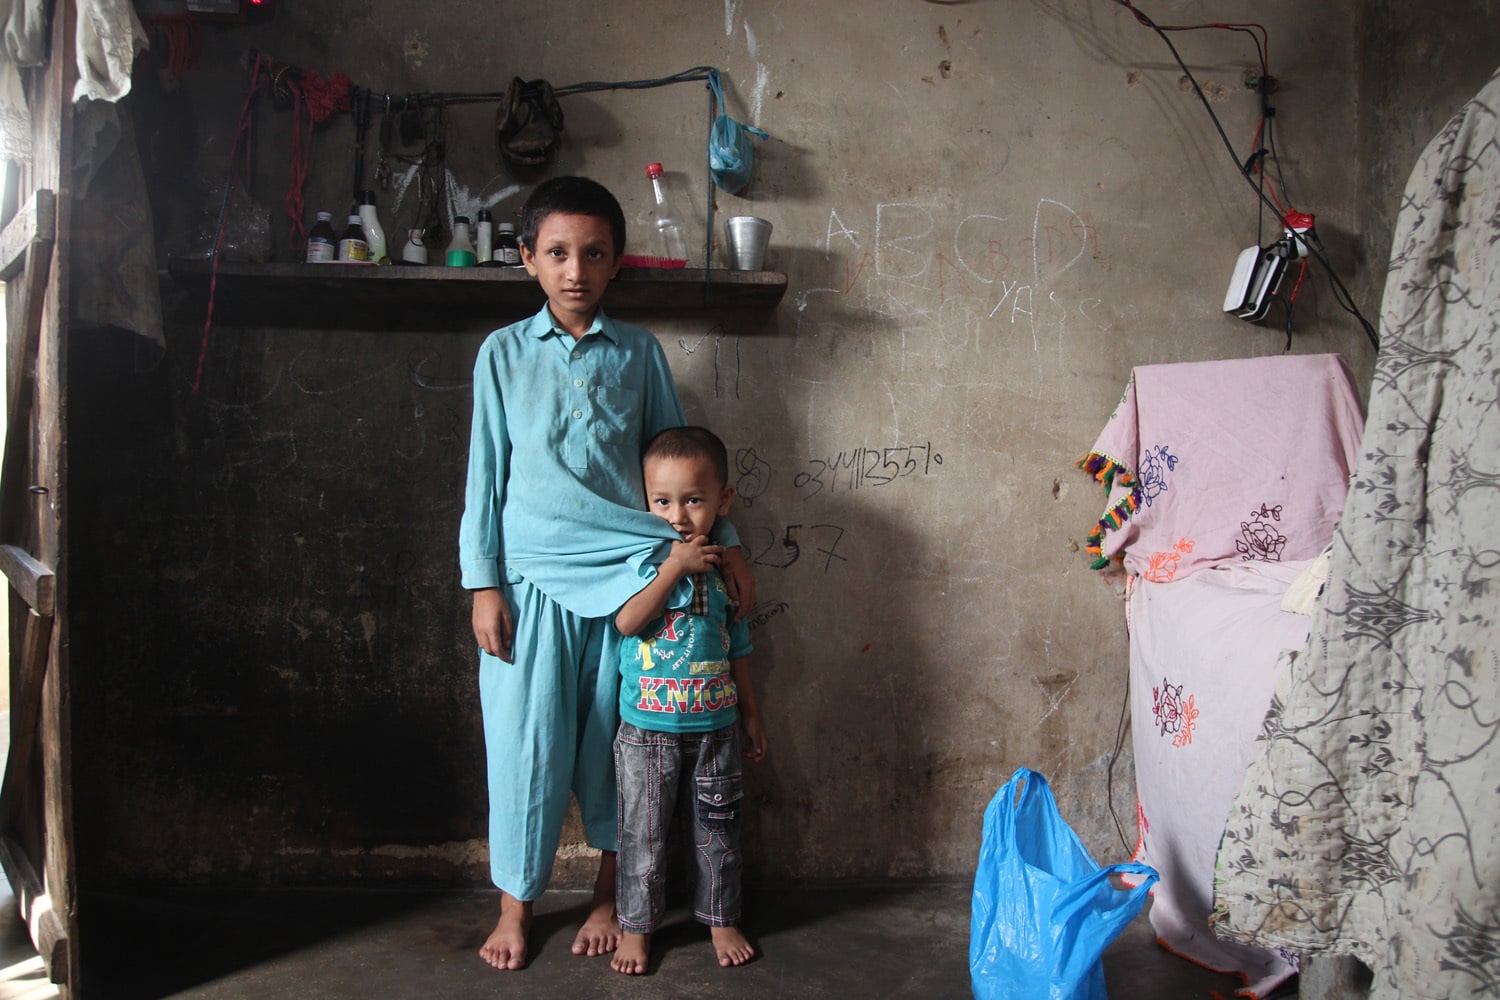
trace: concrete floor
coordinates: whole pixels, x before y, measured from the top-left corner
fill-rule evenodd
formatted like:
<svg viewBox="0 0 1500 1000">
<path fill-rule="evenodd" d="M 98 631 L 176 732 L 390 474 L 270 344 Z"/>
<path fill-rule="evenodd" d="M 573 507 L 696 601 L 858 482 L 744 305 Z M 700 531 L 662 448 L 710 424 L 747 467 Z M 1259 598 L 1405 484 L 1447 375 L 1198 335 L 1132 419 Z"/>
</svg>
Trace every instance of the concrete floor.
<svg viewBox="0 0 1500 1000">
<path fill-rule="evenodd" d="M 568 949 L 585 909 L 586 893 L 551 892 L 539 903 L 531 964 L 520 972 L 497 973 L 475 955 L 494 919 L 498 899 L 493 892 L 335 892 L 95 894 L 82 900 L 83 1000 L 178 998 L 198 1000 L 275 1000 L 524 997 L 534 1000 L 697 998 L 958 998 L 971 996 L 967 964 L 970 886 L 921 884 L 866 887 L 829 886 L 755 890 L 747 897 L 747 929 L 763 956 L 740 969 L 722 970 L 714 962 L 706 931 L 677 909 L 655 940 L 653 974 L 627 978 L 611 971 L 606 959 L 577 958 Z M 1208 972 L 1159 950 L 1143 914 L 1105 955 L 1106 977 L 1114 1000 L 1232 997 L 1239 979 Z"/>
</svg>

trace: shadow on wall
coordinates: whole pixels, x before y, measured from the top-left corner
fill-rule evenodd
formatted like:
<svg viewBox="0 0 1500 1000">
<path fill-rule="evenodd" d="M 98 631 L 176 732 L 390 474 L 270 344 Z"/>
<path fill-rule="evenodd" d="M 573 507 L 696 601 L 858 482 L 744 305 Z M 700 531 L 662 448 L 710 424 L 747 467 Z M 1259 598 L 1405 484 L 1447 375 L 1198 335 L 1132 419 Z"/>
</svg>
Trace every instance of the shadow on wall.
<svg viewBox="0 0 1500 1000">
<path fill-rule="evenodd" d="M 923 639 L 942 631 L 943 602 L 912 601 L 908 593 L 913 576 L 939 569 L 916 565 L 920 538 L 897 513 L 871 503 L 868 493 L 831 489 L 810 506 L 783 488 L 792 481 L 782 458 L 806 453 L 805 415 L 789 412 L 789 395 L 760 386 L 754 396 L 755 427 L 723 426 L 721 402 L 703 398 L 690 383 L 682 389 L 689 420 L 716 423 L 730 448 L 738 499 L 732 515 L 758 578 L 759 600 L 749 619 L 755 650 L 753 662 L 771 750 L 764 764 L 746 766 L 745 848 L 748 877 L 839 878 L 928 877 L 945 867 L 928 847 L 949 840 L 956 811 L 945 770 L 955 761 L 930 747 L 929 735 L 946 731 L 949 694 L 940 682 L 942 658 Z"/>
</svg>

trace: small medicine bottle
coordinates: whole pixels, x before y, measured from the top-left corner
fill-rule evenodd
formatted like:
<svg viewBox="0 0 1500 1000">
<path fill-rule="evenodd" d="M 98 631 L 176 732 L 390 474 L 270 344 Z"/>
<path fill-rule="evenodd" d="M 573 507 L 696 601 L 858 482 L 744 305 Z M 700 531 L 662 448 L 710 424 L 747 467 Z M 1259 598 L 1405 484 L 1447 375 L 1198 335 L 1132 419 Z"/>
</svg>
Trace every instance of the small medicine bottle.
<svg viewBox="0 0 1500 1000">
<path fill-rule="evenodd" d="M 348 226 L 340 238 L 338 244 L 337 261 L 367 263 L 369 259 L 369 249 L 359 214 L 350 214 L 348 218 Z"/>
<path fill-rule="evenodd" d="M 331 224 L 331 212 L 317 212 L 315 224 L 308 233 L 305 260 L 309 262 L 327 262 L 336 260 L 336 237 Z"/>
<path fill-rule="evenodd" d="M 506 221 L 498 224 L 498 231 L 495 237 L 494 259 L 497 264 L 507 267 L 522 267 L 519 242 L 515 232 L 514 224 Z"/>
<path fill-rule="evenodd" d="M 446 255 L 446 265 L 452 267 L 471 267 L 476 265 L 476 254 L 469 233 L 469 220 L 467 216 L 455 216 L 452 237 Z"/>
</svg>

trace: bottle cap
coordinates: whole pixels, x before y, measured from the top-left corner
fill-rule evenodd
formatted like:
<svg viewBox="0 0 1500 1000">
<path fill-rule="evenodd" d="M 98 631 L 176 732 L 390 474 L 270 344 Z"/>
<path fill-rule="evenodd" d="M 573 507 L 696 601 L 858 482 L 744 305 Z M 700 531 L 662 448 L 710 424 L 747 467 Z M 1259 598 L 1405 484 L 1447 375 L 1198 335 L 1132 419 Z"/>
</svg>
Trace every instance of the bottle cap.
<svg viewBox="0 0 1500 1000">
<path fill-rule="evenodd" d="M 463 225 L 467 226 L 469 223 L 469 217 L 462 215 L 457 215 L 454 220 L 455 225 Z"/>
<path fill-rule="evenodd" d="M 359 225 L 362 221 L 361 217 L 357 214 L 351 214 L 348 218 L 349 225 Z"/>
<path fill-rule="evenodd" d="M 371 190 L 365 190 L 362 194 L 360 204 L 376 205 L 375 191 Z"/>
<path fill-rule="evenodd" d="M 513 233 L 515 230 L 514 224 L 509 222 L 502 222 L 498 224 L 498 229 L 502 232 L 508 232 Z"/>
<path fill-rule="evenodd" d="M 481 222 L 490 221 L 492 220 L 492 215 L 488 209 L 482 208 L 477 212 L 477 221 Z"/>
<path fill-rule="evenodd" d="M 647 177 L 651 179 L 655 179 L 661 176 L 664 171 L 661 163 L 652 163 L 647 165 L 646 170 Z"/>
<path fill-rule="evenodd" d="M 316 212 L 316 219 L 319 221 L 327 221 L 331 222 L 332 216 L 330 212 L 322 211 Z"/>
</svg>

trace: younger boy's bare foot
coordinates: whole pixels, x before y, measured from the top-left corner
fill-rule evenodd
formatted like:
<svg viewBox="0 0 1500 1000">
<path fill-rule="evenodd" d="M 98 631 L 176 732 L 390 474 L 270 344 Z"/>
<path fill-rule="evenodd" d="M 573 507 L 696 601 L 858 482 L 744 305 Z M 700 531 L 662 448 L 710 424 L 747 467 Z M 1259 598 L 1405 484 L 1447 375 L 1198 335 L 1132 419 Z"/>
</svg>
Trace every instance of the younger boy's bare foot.
<svg viewBox="0 0 1500 1000">
<path fill-rule="evenodd" d="M 529 901 L 521 901 L 502 890 L 501 899 L 501 914 L 496 926 L 479 951 L 480 957 L 497 969 L 505 971 L 522 969 L 526 961 L 529 931 L 531 925 L 533 904 Z"/>
<path fill-rule="evenodd" d="M 619 945 L 622 933 L 615 915 L 615 877 L 617 854 L 605 851 L 601 855 L 600 866 L 596 879 L 590 913 L 575 937 L 571 950 L 574 955 L 598 956 L 614 951 Z"/>
<path fill-rule="evenodd" d="M 720 967 L 739 966 L 751 960 L 755 954 L 755 950 L 740 930 L 734 926 L 722 927 L 710 927 L 712 941 Z"/>
<path fill-rule="evenodd" d="M 611 966 L 615 971 L 630 975 L 641 975 L 647 973 L 651 935 L 623 932 L 618 949 L 611 960 Z"/>
</svg>

